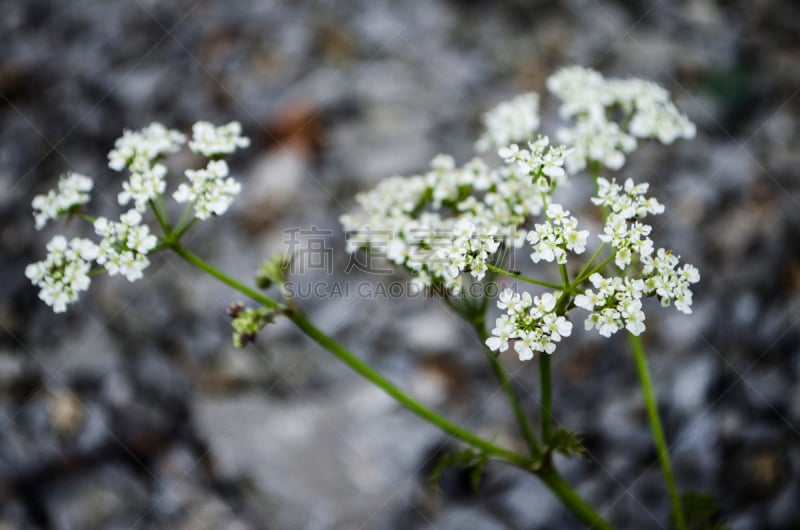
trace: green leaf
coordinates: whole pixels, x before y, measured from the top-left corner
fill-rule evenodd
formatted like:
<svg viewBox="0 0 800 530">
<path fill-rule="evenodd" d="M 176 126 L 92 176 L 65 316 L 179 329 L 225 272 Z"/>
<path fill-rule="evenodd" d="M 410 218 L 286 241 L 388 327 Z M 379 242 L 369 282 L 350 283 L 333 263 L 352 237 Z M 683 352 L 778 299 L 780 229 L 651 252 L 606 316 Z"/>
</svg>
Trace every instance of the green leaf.
<svg viewBox="0 0 800 530">
<path fill-rule="evenodd" d="M 577 456 L 582 457 L 585 453 L 585 449 L 582 444 L 577 433 L 572 432 L 565 429 L 558 429 L 552 433 L 548 444 L 551 449 L 567 457 Z"/>
<path fill-rule="evenodd" d="M 470 488 L 477 494 L 479 487 L 483 472 L 489 460 L 487 456 L 470 448 L 463 448 L 463 449 L 443 454 L 437 461 L 435 466 L 428 476 L 428 482 L 433 490 L 438 492 L 441 488 L 440 481 L 442 474 L 449 469 L 455 467 L 461 467 L 469 471 Z"/>
</svg>

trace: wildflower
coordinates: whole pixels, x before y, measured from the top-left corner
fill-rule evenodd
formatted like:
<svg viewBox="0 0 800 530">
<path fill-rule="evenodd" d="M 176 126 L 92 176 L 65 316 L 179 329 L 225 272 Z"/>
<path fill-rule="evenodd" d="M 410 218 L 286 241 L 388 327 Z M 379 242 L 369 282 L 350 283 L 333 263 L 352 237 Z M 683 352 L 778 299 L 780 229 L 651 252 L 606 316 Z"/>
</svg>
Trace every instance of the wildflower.
<svg viewBox="0 0 800 530">
<path fill-rule="evenodd" d="M 216 128 L 212 123 L 205 121 L 197 121 L 192 128 L 192 138 L 189 142 L 189 147 L 193 152 L 201 154 L 207 157 L 215 157 L 221 155 L 230 154 L 241 148 L 245 148 L 249 146 L 250 142 L 248 138 L 241 136 L 241 123 L 234 121 Z"/>
<path fill-rule="evenodd" d="M 657 84 L 639 79 L 605 79 L 597 71 L 576 66 L 563 68 L 551 76 L 547 82 L 548 89 L 562 101 L 559 111 L 562 118 L 575 120 L 574 126 L 561 129 L 557 135 L 559 140 L 575 148 L 568 160 L 568 170 L 574 172 L 583 169 L 589 162 L 596 162 L 612 169 L 620 169 L 625 162 L 625 156 L 637 147 L 637 138 L 655 138 L 668 145 L 678 138 L 694 138 L 696 126 L 669 101 L 669 93 Z"/>
<path fill-rule="evenodd" d="M 214 215 L 218 216 L 224 214 L 232 203 L 235 196 L 241 191 L 241 186 L 235 179 L 228 177 L 229 171 L 227 163 L 223 160 L 211 160 L 205 168 L 198 170 L 186 169 L 185 174 L 190 184 L 182 183 L 172 197 L 179 203 L 194 202 L 194 212 L 197 219 L 205 220 Z"/>
<path fill-rule="evenodd" d="M 382 181 L 375 189 L 355 196 L 361 208 L 340 218 L 347 234 L 347 251 L 353 252 L 362 247 L 379 251 L 391 261 L 406 268 L 417 278 L 423 278 L 417 283 L 422 287 L 438 281 L 454 293 L 461 289 L 461 273 L 468 272 L 478 281 L 484 277 L 489 262 L 502 244 L 519 248 L 524 242 L 524 232 L 521 227 L 528 217 L 540 213 L 542 208 L 542 191 L 552 186 L 548 181 L 538 187 L 528 174 L 523 174 L 514 164 L 491 169 L 481 159 L 473 159 L 460 168 L 448 155 L 439 155 L 432 161 L 430 170 L 422 175 L 396 176 Z M 544 147 L 539 147 L 539 153 L 543 154 Z M 554 168 L 556 162 L 547 162 Z"/>
<path fill-rule="evenodd" d="M 132 200 L 136 210 L 142 213 L 146 211 L 149 201 L 153 200 L 160 196 L 164 193 L 166 186 L 165 176 L 167 172 L 166 166 L 160 164 L 156 164 L 151 167 L 146 167 L 141 170 L 133 171 L 129 180 L 123 183 L 123 191 L 118 194 L 118 200 L 119 204 L 125 206 Z"/>
<path fill-rule="evenodd" d="M 526 141 L 532 138 L 540 124 L 539 113 L 539 95 L 532 92 L 519 95 L 508 101 L 501 103 L 487 113 L 483 117 L 484 132 L 476 144 L 477 151 L 484 152 L 492 148 L 503 147 L 513 143 Z"/>
<path fill-rule="evenodd" d="M 532 177 L 536 183 L 540 177 L 546 177 L 545 181 L 547 184 L 540 191 L 549 193 L 558 184 L 563 183 L 566 178 L 566 173 L 563 168 L 566 158 L 571 151 L 564 145 L 556 146 L 551 145 L 548 137 L 541 136 L 536 141 L 528 143 L 529 149 L 520 149 L 516 143 L 498 150 L 498 155 L 510 164 L 515 164 L 518 171 Z"/>
<path fill-rule="evenodd" d="M 65 312 L 67 305 L 76 302 L 79 297 L 79 293 L 88 289 L 91 281 L 89 275 L 91 262 L 98 257 L 98 248 L 91 240 L 79 238 L 74 238 L 68 242 L 64 236 L 57 235 L 46 246 L 48 253 L 45 260 L 34 263 L 27 266 L 25 272 L 26 277 L 30 279 L 34 285 L 40 288 L 39 298 L 53 308 L 54 312 L 59 313 Z"/>
<path fill-rule="evenodd" d="M 37 195 L 32 202 L 36 230 L 41 230 L 49 220 L 53 220 L 76 207 L 88 203 L 90 199 L 89 194 L 93 187 L 93 179 L 78 173 L 70 172 L 65 176 L 60 177 L 57 190 L 51 190 L 45 195 Z"/>
<path fill-rule="evenodd" d="M 679 268 L 680 258 L 660 247 L 654 256 L 645 257 L 642 261 L 644 266 L 643 271 L 646 277 L 645 284 L 648 294 L 657 296 L 663 305 L 667 306 L 671 303 L 675 304 L 675 308 L 685 314 L 691 314 L 692 299 L 693 295 L 690 286 L 700 280 L 699 272 L 693 265 L 685 264 Z"/>
<path fill-rule="evenodd" d="M 134 171 L 143 171 L 148 168 L 155 159 L 162 155 L 177 151 L 186 140 L 185 135 L 176 130 L 171 130 L 158 123 L 153 123 L 138 131 L 125 130 L 122 137 L 116 139 L 114 149 L 108 153 L 109 167 L 114 170 L 120 171 L 127 167 Z"/>
<path fill-rule="evenodd" d="M 499 296 L 497 305 L 501 309 L 505 309 L 506 313 L 497 318 L 495 327 L 492 331 L 492 336 L 486 340 L 487 347 L 492 351 L 503 352 L 508 350 L 510 341 L 514 340 L 514 348 L 520 360 L 531 360 L 537 351 L 552 354 L 563 337 L 571 336 L 572 323 L 563 316 L 554 313 L 557 303 L 555 296 L 551 293 L 533 297 L 525 291 L 521 296 L 510 289 L 505 289 Z"/>
<path fill-rule="evenodd" d="M 125 276 L 131 283 L 142 278 L 144 269 L 150 264 L 147 256 L 157 245 L 157 237 L 151 234 L 148 226 L 141 224 L 142 216 L 137 210 L 133 209 L 122 215 L 119 222 L 115 222 L 103 217 L 96 219 L 94 223 L 95 232 L 102 237 L 98 250 L 97 263 L 104 266 L 109 275 L 114 276 L 118 274 Z"/>
<path fill-rule="evenodd" d="M 601 335 L 609 337 L 621 329 L 626 329 L 634 335 L 640 335 L 645 329 L 645 315 L 642 309 L 641 299 L 645 294 L 645 282 L 640 279 L 614 277 L 610 278 L 604 277 L 598 273 L 594 273 L 588 278 L 595 290 L 589 289 L 575 297 L 574 305 L 592 312 L 585 321 L 585 329 L 590 330 L 596 327 Z"/>
<path fill-rule="evenodd" d="M 584 252 L 589 233 L 585 230 L 577 230 L 578 221 L 559 205 L 552 203 L 547 208 L 548 221 L 542 224 L 536 224 L 534 230 L 529 232 L 526 239 L 533 247 L 534 251 L 531 255 L 531 259 L 536 263 L 543 261 L 551 262 L 555 261 L 560 264 L 567 264 L 567 250 L 579 255 Z"/>
</svg>

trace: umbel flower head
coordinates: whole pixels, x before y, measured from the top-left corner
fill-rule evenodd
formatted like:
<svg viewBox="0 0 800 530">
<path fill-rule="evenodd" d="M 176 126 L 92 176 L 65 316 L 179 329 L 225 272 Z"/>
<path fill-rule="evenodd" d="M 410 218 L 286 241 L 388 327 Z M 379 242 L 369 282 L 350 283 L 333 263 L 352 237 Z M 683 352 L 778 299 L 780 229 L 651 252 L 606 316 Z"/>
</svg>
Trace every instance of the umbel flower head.
<svg viewBox="0 0 800 530">
<path fill-rule="evenodd" d="M 569 176 L 588 167 L 619 170 L 641 140 L 652 137 L 664 143 L 695 136 L 694 125 L 673 105 L 666 90 L 653 83 L 635 79 L 607 79 L 591 69 L 571 67 L 559 71 L 547 81 L 548 89 L 561 100 L 560 115 L 573 124 L 558 131 L 559 146 L 539 132 L 539 96 L 530 92 L 498 105 L 483 116 L 484 131 L 476 145 L 479 152 L 495 148 L 503 164 L 494 168 L 478 157 L 459 167 L 449 155 L 437 155 L 427 172 L 406 177 L 392 176 L 374 189 L 356 196 L 359 208 L 341 217 L 347 235 L 347 250 L 377 252 L 409 271 L 418 286 L 443 285 L 451 295 L 459 294 L 466 272 L 476 281 L 483 281 L 489 269 L 502 272 L 501 248 L 518 248 L 529 242 L 532 263 L 558 265 L 563 290 L 535 295 L 507 289 L 501 292 L 496 306 L 503 311 L 485 344 L 491 351 L 504 352 L 513 347 L 521 360 L 531 359 L 536 352 L 552 354 L 563 337 L 571 335 L 570 311 L 590 311 L 584 325 L 606 337 L 624 329 L 636 336 L 645 330 L 644 298 L 653 297 L 686 313 L 691 312 L 691 284 L 699 280 L 697 269 L 654 245 L 645 216 L 662 214 L 665 206 L 646 194 L 649 186 L 627 179 L 620 185 L 615 178 L 596 177 L 596 194 L 590 202 L 602 210 L 603 230 L 596 237 L 599 247 L 589 261 L 576 268 L 573 261 L 592 245 L 591 232 L 579 228 L 579 220 L 553 199 L 559 189 L 569 184 Z M 532 281 L 551 288 L 559 286 L 548 282 Z M 569 270 L 579 271 L 577 277 L 569 278 Z"/>
<path fill-rule="evenodd" d="M 361 247 L 384 254 L 386 258 L 412 272 L 418 284 L 426 287 L 438 282 L 456 294 L 462 286 L 462 273 L 468 272 L 477 280 L 482 279 L 489 263 L 501 246 L 520 247 L 524 242 L 526 233 L 522 227 L 528 219 L 542 211 L 544 197 L 566 182 L 566 174 L 563 170 L 565 146 L 551 146 L 545 136 L 523 149 L 516 145 L 500 150 L 507 163 L 497 168 L 490 168 L 478 157 L 458 168 L 451 156 L 439 155 L 432 161 L 430 171 L 422 175 L 389 178 L 372 191 L 355 196 L 362 209 L 340 217 L 348 236 L 348 250 L 354 251 Z"/>
<path fill-rule="evenodd" d="M 521 295 L 510 289 L 505 289 L 499 296 L 497 307 L 506 310 L 506 314 L 500 316 L 496 321 L 496 326 L 492 331 L 492 336 L 485 342 L 491 351 L 503 352 L 509 348 L 509 341 L 514 340 L 514 348 L 521 360 L 531 360 L 534 356 L 534 351 L 552 354 L 561 338 L 571 336 L 572 324 L 566 318 L 555 313 L 557 302 L 556 297 L 551 293 L 533 297 L 525 291 Z"/>
<path fill-rule="evenodd" d="M 599 73 L 591 69 L 577 66 L 561 68 L 547 80 L 548 90 L 562 101 L 559 112 L 563 119 L 574 120 L 574 126 L 562 128 L 557 135 L 559 140 L 574 148 L 568 160 L 568 167 L 571 172 L 576 172 L 586 167 L 587 163 L 598 163 L 615 171 L 623 166 L 627 155 L 637 148 L 637 139 L 655 138 L 668 145 L 678 138 L 692 139 L 696 134 L 695 126 L 670 100 L 668 92 L 657 84 L 639 79 L 606 79 Z"/>
<path fill-rule="evenodd" d="M 79 293 L 89 288 L 92 261 L 99 266 L 93 273 L 106 272 L 111 276 L 121 275 L 132 282 L 141 279 L 150 262 L 148 256 L 158 248 L 159 238 L 144 221 L 144 214 L 162 200 L 167 187 L 167 167 L 158 161 L 165 155 L 178 151 L 186 141 L 186 136 L 178 131 L 169 129 L 158 123 L 153 123 L 139 131 L 125 130 L 108 155 L 109 168 L 116 171 L 128 170 L 130 174 L 117 196 L 119 204 L 130 208 L 115 221 L 105 217 L 93 218 L 94 233 L 101 238 L 97 243 L 85 238 L 74 238 L 68 241 L 64 236 L 55 236 L 47 246 L 47 259 L 27 266 L 26 275 L 40 290 L 40 298 L 58 312 L 66 311 L 67 305 L 78 300 Z M 241 135 L 241 126 L 235 121 L 217 128 L 208 122 L 199 122 L 194 125 L 190 149 L 213 158 L 204 169 L 185 171 L 189 183 L 180 184 L 174 195 L 178 202 L 187 203 L 187 214 L 193 211 L 196 219 L 204 219 L 225 213 L 241 187 L 229 174 L 227 163 L 221 157 L 249 144 L 249 140 Z M 89 194 L 94 184 L 91 178 L 77 173 L 70 173 L 60 179 L 57 189 L 34 198 L 33 206 L 37 229 L 41 229 L 47 222 L 67 213 L 79 213 L 83 218 L 93 219 L 80 208 L 89 202 Z"/>
<path fill-rule="evenodd" d="M 26 266 L 25 274 L 35 286 L 40 287 L 39 298 L 52 307 L 55 313 L 65 312 L 68 305 L 78 300 L 79 293 L 88 289 L 91 282 L 89 274 L 92 260 L 96 259 L 98 252 L 98 247 L 91 240 L 80 238 L 74 238 L 69 241 L 63 236 L 57 234 L 47 245 L 48 254 L 44 260 Z"/>
<path fill-rule="evenodd" d="M 32 204 L 36 230 L 41 230 L 48 221 L 57 219 L 61 215 L 65 214 L 75 207 L 88 203 L 90 199 L 89 193 L 93 187 L 93 179 L 78 173 L 71 172 L 60 178 L 57 190 L 50 190 L 47 194 L 34 197 Z"/>
</svg>

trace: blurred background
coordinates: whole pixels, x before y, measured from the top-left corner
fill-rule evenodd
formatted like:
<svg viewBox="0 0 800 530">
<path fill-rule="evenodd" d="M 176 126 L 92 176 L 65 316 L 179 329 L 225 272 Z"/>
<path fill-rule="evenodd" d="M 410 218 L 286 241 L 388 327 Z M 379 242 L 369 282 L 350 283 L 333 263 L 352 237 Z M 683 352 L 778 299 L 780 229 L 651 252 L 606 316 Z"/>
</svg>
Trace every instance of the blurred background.
<svg viewBox="0 0 800 530">
<path fill-rule="evenodd" d="M 430 157 L 446 151 L 463 163 L 471 154 L 482 111 L 517 93 L 534 89 L 543 95 L 543 130 L 553 132 L 559 123 L 543 82 L 559 65 L 591 65 L 607 76 L 639 76 L 662 83 L 699 128 L 696 141 L 645 146 L 632 156 L 622 175 L 649 182 L 668 212 L 654 221 L 655 239 L 701 269 L 692 317 L 651 306 L 646 341 L 680 488 L 714 495 L 725 523 L 735 530 L 800 528 L 800 342 L 800 239 L 800 129 L 800 4 L 788 1 L 569 1 L 409 0 L 292 1 L 242 0 L 107 1 L 0 0 L 0 408 L 0 529 L 452 529 L 581 528 L 536 479 L 499 465 L 489 465 L 478 493 L 471 492 L 465 472 L 448 471 L 437 494 L 426 484 L 433 460 L 455 443 L 403 410 L 293 330 L 286 321 L 270 326 L 245 350 L 232 349 L 227 305 L 241 298 L 171 255 L 157 256 L 142 282 L 100 278 L 68 313 L 54 316 L 22 274 L 26 264 L 44 257 L 44 245 L 55 233 L 86 234 L 86 225 L 56 223 L 36 233 L 29 204 L 69 169 L 96 177 L 92 211 L 113 216 L 122 177 L 106 168 L 106 154 L 124 128 L 140 128 L 155 120 L 186 131 L 195 120 L 240 121 L 253 144 L 230 161 L 245 190 L 226 217 L 197 226 L 186 238 L 189 248 L 238 278 L 249 278 L 261 260 L 287 247 L 287 229 L 322 230 L 334 277 L 312 270 L 303 280 L 343 279 L 348 260 L 337 217 L 353 206 L 353 195 L 390 175 L 424 170 Z M 571 484 L 619 528 L 667 528 L 669 511 L 627 342 L 578 333 L 555 359 L 555 416 L 560 423 L 582 434 L 588 456 L 559 462 Z M 329 296 L 299 300 L 317 324 L 421 400 L 499 443 L 521 446 L 510 412 L 498 394 L 477 340 L 440 304 L 430 301 Z M 507 353 L 504 359 L 535 416 L 537 364 L 522 364 Z M 353 272 L 346 279 L 374 284 L 406 278 Z M 173 157 L 173 187 L 187 158 Z"/>
</svg>

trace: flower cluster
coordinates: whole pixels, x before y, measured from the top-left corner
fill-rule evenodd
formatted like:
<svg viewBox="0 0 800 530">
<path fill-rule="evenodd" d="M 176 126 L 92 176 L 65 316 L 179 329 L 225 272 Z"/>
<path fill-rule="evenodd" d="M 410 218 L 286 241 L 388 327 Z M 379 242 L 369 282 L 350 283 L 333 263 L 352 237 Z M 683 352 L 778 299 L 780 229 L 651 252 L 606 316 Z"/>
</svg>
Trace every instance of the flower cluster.
<svg viewBox="0 0 800 530">
<path fill-rule="evenodd" d="M 100 243 L 96 261 L 112 276 L 119 274 L 126 277 L 131 283 L 143 277 L 143 271 L 150 263 L 147 256 L 156 246 L 158 241 L 155 235 L 151 234 L 148 226 L 142 224 L 142 215 L 135 209 L 129 211 L 122 215 L 119 222 L 115 222 L 103 217 L 96 219 L 94 223 L 95 232 L 103 238 Z"/>
<path fill-rule="evenodd" d="M 645 283 L 640 279 L 622 278 L 618 277 L 608 278 L 596 273 L 590 276 L 589 280 L 596 290 L 589 289 L 575 297 L 574 305 L 592 312 L 585 321 L 586 331 L 596 328 L 601 335 L 609 337 L 621 329 L 627 329 L 632 335 L 640 335 L 645 329 L 644 321 L 646 316 L 642 310 L 641 299 L 645 291 Z"/>
<path fill-rule="evenodd" d="M 686 314 L 691 314 L 692 294 L 690 286 L 700 280 L 699 270 L 691 264 L 685 264 L 679 267 L 680 263 L 679 257 L 662 248 L 657 251 L 654 256 L 649 256 L 642 259 L 643 267 L 643 272 L 647 277 L 645 284 L 647 290 L 650 295 L 654 294 L 658 296 L 662 304 L 666 306 L 673 302 L 676 309 Z"/>
<path fill-rule="evenodd" d="M 627 179 L 622 187 L 613 179 L 609 181 L 601 176 L 597 181 L 598 189 L 597 196 L 590 199 L 594 204 L 607 209 L 608 213 L 604 228 L 604 234 L 599 236 L 600 240 L 611 245 L 616 250 L 615 263 L 622 270 L 631 263 L 634 256 L 645 257 L 651 255 L 654 249 L 653 242 L 648 236 L 652 230 L 651 226 L 632 219 L 640 219 L 650 214 L 657 215 L 664 212 L 664 206 L 654 198 L 644 196 L 650 186 L 646 183 L 635 184 L 632 179 Z"/>
<path fill-rule="evenodd" d="M 486 345 L 492 351 L 503 352 L 509 349 L 509 341 L 514 341 L 514 348 L 521 361 L 532 359 L 535 351 L 552 354 L 561 338 L 571 336 L 572 324 L 563 316 L 555 314 L 558 299 L 551 293 L 533 297 L 525 291 L 521 295 L 510 289 L 505 289 L 499 296 L 497 306 L 507 312 L 497 318 L 492 334 L 486 341 Z"/>
<path fill-rule="evenodd" d="M 114 148 L 108 153 L 109 167 L 116 171 L 121 171 L 127 167 L 133 172 L 141 171 L 150 167 L 153 161 L 165 154 L 178 151 L 187 139 L 180 131 L 168 129 L 159 123 L 153 123 L 138 131 L 125 130 L 122 137 L 116 140 Z"/>
<path fill-rule="evenodd" d="M 88 289 L 91 281 L 90 276 L 91 261 L 98 256 L 98 248 L 91 240 L 80 238 L 74 238 L 68 242 L 64 236 L 56 235 L 46 246 L 48 253 L 46 259 L 26 266 L 25 274 L 35 286 L 40 287 L 39 298 L 47 304 L 53 307 L 54 312 L 58 313 L 65 312 L 68 304 L 77 302 L 79 293 Z"/>
<path fill-rule="evenodd" d="M 47 194 L 34 197 L 32 204 L 36 230 L 41 230 L 49 220 L 57 219 L 61 215 L 78 206 L 88 203 L 90 198 L 89 193 L 93 187 L 93 182 L 90 177 L 77 173 L 71 172 L 61 177 L 58 184 L 58 190 L 50 190 Z"/>
<path fill-rule="evenodd" d="M 653 228 L 642 221 L 646 216 L 661 214 L 665 209 L 656 199 L 646 196 L 648 185 L 597 177 L 597 195 L 590 200 L 605 212 L 603 232 L 597 237 L 603 244 L 571 283 L 567 267 L 571 255 L 583 255 L 588 245 L 589 231 L 578 229 L 578 220 L 551 199 L 570 174 L 589 165 L 619 169 L 642 138 L 656 138 L 665 143 L 694 136 L 694 125 L 670 102 L 668 93 L 658 85 L 640 80 L 607 79 L 591 69 L 573 67 L 560 70 L 548 80 L 547 87 L 561 100 L 560 115 L 574 124 L 558 132 L 562 145 L 553 145 L 547 136 L 539 135 L 539 96 L 528 93 L 501 104 L 483 116 L 484 131 L 475 147 L 481 151 L 495 148 L 503 164 L 493 169 L 478 157 L 459 168 L 451 156 L 438 155 L 427 173 L 407 177 L 395 176 L 356 197 L 361 209 L 341 217 L 351 253 L 361 248 L 379 252 L 414 275 L 414 282 L 426 286 L 439 282 L 456 294 L 466 272 L 477 282 L 483 279 L 488 268 L 503 263 L 495 254 L 501 247 L 520 248 L 526 239 L 532 246 L 531 261 L 559 263 L 566 286 L 562 305 L 556 315 L 554 294 L 533 298 L 527 293 L 502 292 L 498 306 L 507 312 L 500 317 L 486 345 L 494 351 L 507 351 L 510 340 L 522 360 L 531 358 L 535 351 L 551 353 L 562 337 L 570 334 L 572 324 L 564 316 L 574 306 L 590 311 L 585 325 L 607 337 L 623 328 L 638 336 L 644 329 L 643 298 L 654 296 L 686 313 L 692 309 L 690 285 L 700 278 L 692 265 L 682 265 L 665 250 L 656 248 L 650 237 Z M 612 262 L 621 273 L 607 277 L 599 273 Z M 592 269 L 604 250 L 609 257 Z M 534 224 L 530 221 L 544 212 L 544 221 Z"/>
<path fill-rule="evenodd" d="M 348 237 L 348 251 L 353 252 L 360 248 L 383 254 L 391 261 L 410 270 L 420 285 L 427 286 L 439 281 L 456 293 L 461 286 L 460 272 L 469 272 L 477 279 L 482 278 L 487 264 L 503 243 L 517 248 L 523 244 L 525 233 L 522 226 L 528 218 L 541 212 L 543 189 L 534 183 L 530 175 L 521 171 L 514 163 L 491 169 L 480 159 L 473 159 L 462 167 L 456 167 L 452 157 L 441 155 L 432 160 L 430 172 L 407 177 L 395 176 L 383 181 L 375 189 L 355 196 L 361 208 L 340 218 Z M 546 191 L 550 192 L 550 184 L 546 184 Z"/>
<path fill-rule="evenodd" d="M 676 308 L 686 314 L 691 313 L 692 293 L 689 285 L 699 281 L 699 273 L 693 265 L 685 264 L 679 268 L 679 259 L 664 249 L 655 250 L 653 241 L 648 237 L 653 227 L 638 220 L 649 214 L 662 214 L 665 208 L 656 199 L 645 197 L 648 187 L 647 183 L 636 184 L 629 178 L 622 186 L 615 181 L 599 178 L 597 195 L 591 199 L 593 203 L 606 209 L 607 215 L 603 233 L 598 239 L 614 248 L 614 262 L 620 270 L 625 270 L 635 263 L 639 263 L 640 277 L 635 278 L 636 270 L 628 271 L 626 277 L 604 277 L 596 272 L 588 278 L 595 290 L 589 289 L 575 297 L 574 304 L 591 312 L 585 322 L 586 330 L 596 328 L 601 335 L 608 337 L 624 328 L 634 335 L 640 335 L 645 329 L 641 298 L 656 295 L 664 306 L 674 302 Z"/>
<path fill-rule="evenodd" d="M 520 143 L 532 138 L 534 133 L 538 130 L 540 124 L 539 111 L 539 95 L 532 92 L 519 95 L 510 100 L 499 104 L 483 116 L 484 132 L 476 144 L 476 149 L 482 152 L 507 146 L 513 143 Z"/>
<path fill-rule="evenodd" d="M 186 140 L 185 135 L 176 130 L 171 130 L 158 123 L 153 123 L 138 131 L 125 130 L 122 137 L 116 140 L 115 147 L 108 155 L 109 167 L 117 172 L 127 168 L 130 172 L 130 179 L 122 184 L 123 191 L 119 193 L 117 198 L 120 205 L 125 206 L 133 201 L 135 209 L 143 214 L 147 209 L 149 202 L 162 195 L 166 187 L 165 179 L 167 168 L 156 161 L 159 157 L 179 150 Z"/>
<path fill-rule="evenodd" d="M 558 134 L 559 140 L 574 148 L 568 160 L 568 168 L 572 173 L 586 167 L 587 163 L 598 163 L 612 169 L 620 169 L 624 163 L 626 156 L 637 147 L 637 138 L 655 138 L 668 145 L 678 138 L 694 138 L 696 126 L 670 102 L 668 92 L 657 84 L 639 79 L 607 79 L 592 69 L 574 66 L 561 69 L 547 80 L 547 88 L 562 101 L 559 111 L 564 119 L 575 119 L 574 127 L 561 129 Z"/>
<path fill-rule="evenodd" d="M 229 176 L 229 169 L 227 163 L 223 160 L 210 160 L 206 168 L 196 170 L 186 169 L 185 174 L 190 184 L 181 183 L 172 197 L 179 203 L 193 203 L 195 217 L 203 221 L 214 215 L 221 215 L 225 213 L 241 189 L 241 185 L 234 179 Z"/>
<path fill-rule="evenodd" d="M 231 154 L 240 148 L 245 148 L 249 146 L 250 142 L 248 138 L 241 136 L 241 126 L 239 122 L 234 121 L 222 126 L 216 127 L 211 123 L 206 121 L 197 121 L 192 128 L 192 138 L 189 142 L 189 147 L 193 152 L 201 154 L 207 157 L 216 157 L 223 155 Z"/>
<path fill-rule="evenodd" d="M 567 264 L 567 250 L 579 255 L 584 252 L 589 234 L 587 230 L 577 230 L 578 220 L 574 217 L 570 216 L 570 212 L 566 210 L 561 206 L 555 203 L 548 205 L 546 212 L 547 222 L 535 225 L 535 229 L 527 233 L 527 239 L 534 249 L 531 258 L 535 264 L 541 261 L 551 262 L 555 261 L 560 264 Z"/>
<path fill-rule="evenodd" d="M 75 238 L 69 242 L 62 236 L 55 237 L 48 245 L 48 255 L 46 260 L 29 265 L 25 273 L 37 287 L 41 287 L 40 297 L 57 312 L 65 311 L 67 304 L 77 301 L 79 292 L 88 289 L 90 264 L 94 261 L 111 276 L 120 275 L 132 282 L 140 279 L 150 262 L 147 256 L 158 248 L 159 239 L 143 221 L 143 215 L 150 206 L 155 210 L 161 224 L 166 224 L 161 200 L 166 190 L 167 167 L 159 162 L 160 157 L 178 151 L 186 141 L 186 136 L 179 131 L 168 129 L 156 122 L 140 130 L 125 130 L 108 155 L 108 166 L 115 171 L 130 170 L 129 179 L 123 182 L 117 198 L 120 206 L 133 205 L 116 221 L 101 216 L 93 221 L 95 234 L 102 238 L 98 244 L 87 239 Z M 189 183 L 180 184 L 173 197 L 180 203 L 191 203 L 196 219 L 206 219 L 212 215 L 221 215 L 227 210 L 240 189 L 240 184 L 230 177 L 227 163 L 219 158 L 249 144 L 249 140 L 241 136 L 241 126 L 235 121 L 217 128 L 206 121 L 194 124 L 190 149 L 213 158 L 204 169 L 185 171 Z M 74 172 L 60 179 L 57 190 L 35 197 L 32 203 L 37 229 L 41 229 L 46 223 L 87 203 L 94 183 L 91 178 Z M 185 231 L 190 225 L 190 220 L 171 229 Z"/>
<path fill-rule="evenodd" d="M 467 270 L 477 280 L 483 279 L 487 270 L 487 259 L 497 251 L 501 243 L 493 238 L 497 232 L 497 227 L 493 226 L 488 229 L 477 226 L 467 218 L 461 218 L 453 226 L 449 237 L 452 238 L 449 245 L 436 249 L 435 254 L 435 259 L 429 259 L 428 263 L 435 275 L 443 278 L 446 284 L 457 290 L 460 285 L 460 274 Z M 413 259 L 408 261 L 413 264 Z"/>
<path fill-rule="evenodd" d="M 549 137 L 541 136 L 536 141 L 528 143 L 529 149 L 520 149 L 516 143 L 499 149 L 498 153 L 508 164 L 515 164 L 520 172 L 531 176 L 543 192 L 548 191 L 566 180 L 566 173 L 563 168 L 566 156 L 571 152 L 565 145 L 551 147 Z"/>
</svg>

